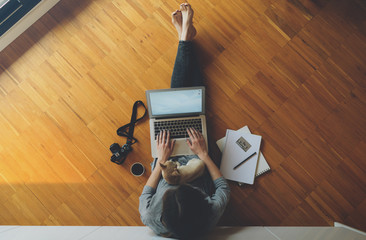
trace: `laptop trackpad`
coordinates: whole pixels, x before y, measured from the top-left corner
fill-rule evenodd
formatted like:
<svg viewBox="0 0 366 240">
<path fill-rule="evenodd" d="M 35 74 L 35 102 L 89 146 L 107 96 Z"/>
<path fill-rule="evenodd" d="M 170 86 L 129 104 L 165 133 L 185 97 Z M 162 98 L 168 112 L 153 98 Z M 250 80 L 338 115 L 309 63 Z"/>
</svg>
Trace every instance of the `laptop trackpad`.
<svg viewBox="0 0 366 240">
<path fill-rule="evenodd" d="M 175 145 L 174 148 L 172 155 L 172 156 L 181 155 L 192 155 L 193 153 L 190 149 L 186 141 L 186 139 L 176 139 Z"/>
</svg>

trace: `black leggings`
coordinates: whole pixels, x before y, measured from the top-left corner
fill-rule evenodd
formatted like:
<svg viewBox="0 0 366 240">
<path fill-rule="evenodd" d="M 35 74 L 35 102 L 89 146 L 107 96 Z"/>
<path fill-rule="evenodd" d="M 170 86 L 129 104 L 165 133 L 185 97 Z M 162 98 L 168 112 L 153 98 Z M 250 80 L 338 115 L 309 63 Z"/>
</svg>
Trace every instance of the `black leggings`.
<svg viewBox="0 0 366 240">
<path fill-rule="evenodd" d="M 188 87 L 199 86 L 203 86 L 203 76 L 200 68 L 198 62 L 193 43 L 192 41 L 179 41 L 178 49 L 173 71 L 171 81 L 171 88 Z"/>
<path fill-rule="evenodd" d="M 194 50 L 193 42 L 189 41 L 179 41 L 178 49 L 174 67 L 171 79 L 171 88 L 203 86 L 203 76 L 200 68 L 198 63 L 196 54 Z M 152 164 L 152 171 L 155 167 L 157 162 L 157 158 L 155 158 Z"/>
</svg>

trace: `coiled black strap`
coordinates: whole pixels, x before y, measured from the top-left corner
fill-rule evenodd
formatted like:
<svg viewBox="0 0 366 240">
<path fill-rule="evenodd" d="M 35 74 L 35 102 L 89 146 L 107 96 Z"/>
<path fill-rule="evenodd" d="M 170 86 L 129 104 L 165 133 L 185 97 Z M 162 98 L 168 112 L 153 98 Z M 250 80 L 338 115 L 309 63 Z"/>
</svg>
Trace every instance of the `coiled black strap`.
<svg viewBox="0 0 366 240">
<path fill-rule="evenodd" d="M 130 123 L 127 124 L 117 129 L 117 135 L 127 137 L 127 141 L 126 144 L 131 145 L 137 142 L 138 140 L 135 138 L 133 136 L 135 125 L 137 122 L 141 120 L 145 117 L 147 113 L 147 109 L 144 104 L 141 100 L 139 100 L 134 103 L 132 111 L 131 119 Z M 142 117 L 141 117 L 137 119 L 137 110 L 139 105 L 141 105 L 144 107 L 145 111 Z"/>
</svg>

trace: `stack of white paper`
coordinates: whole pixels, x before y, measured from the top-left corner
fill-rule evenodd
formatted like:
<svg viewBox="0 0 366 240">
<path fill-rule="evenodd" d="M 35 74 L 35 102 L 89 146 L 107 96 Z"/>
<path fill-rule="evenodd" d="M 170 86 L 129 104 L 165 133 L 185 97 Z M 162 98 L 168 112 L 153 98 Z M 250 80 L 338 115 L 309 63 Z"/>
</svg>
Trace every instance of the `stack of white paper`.
<svg viewBox="0 0 366 240">
<path fill-rule="evenodd" d="M 221 162 L 220 169 L 226 179 L 232 180 L 241 183 L 254 184 L 254 178 L 270 170 L 270 167 L 267 162 L 263 155 L 260 151 L 261 136 L 256 135 L 252 134 L 247 126 L 246 126 L 236 131 L 232 130 L 227 130 L 227 135 L 221 139 L 216 142 L 219 148 L 223 153 Z M 246 161 L 234 170 L 235 166 L 254 153 L 255 152 L 257 153 L 251 157 Z M 242 141 L 246 142 L 247 146 L 243 147 L 240 143 Z M 239 143 L 238 145 L 237 140 Z"/>
</svg>

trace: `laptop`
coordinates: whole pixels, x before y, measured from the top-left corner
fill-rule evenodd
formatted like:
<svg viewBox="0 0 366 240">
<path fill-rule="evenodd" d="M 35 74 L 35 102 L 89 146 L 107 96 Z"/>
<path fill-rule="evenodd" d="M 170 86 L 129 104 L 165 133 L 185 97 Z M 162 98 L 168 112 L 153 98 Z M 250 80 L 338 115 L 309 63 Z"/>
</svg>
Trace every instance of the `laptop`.
<svg viewBox="0 0 366 240">
<path fill-rule="evenodd" d="M 150 120 L 150 129 L 151 149 L 152 157 L 157 158 L 157 152 L 156 139 L 161 130 L 169 130 L 171 139 L 175 139 L 175 144 L 173 152 L 171 156 L 188 155 L 194 155 L 185 141 L 189 137 L 186 129 L 190 127 L 194 128 L 202 133 L 206 141 L 207 148 L 207 133 L 205 113 L 205 87 L 190 87 L 188 88 L 177 88 L 153 90 L 147 90 L 146 95 Z"/>
</svg>

